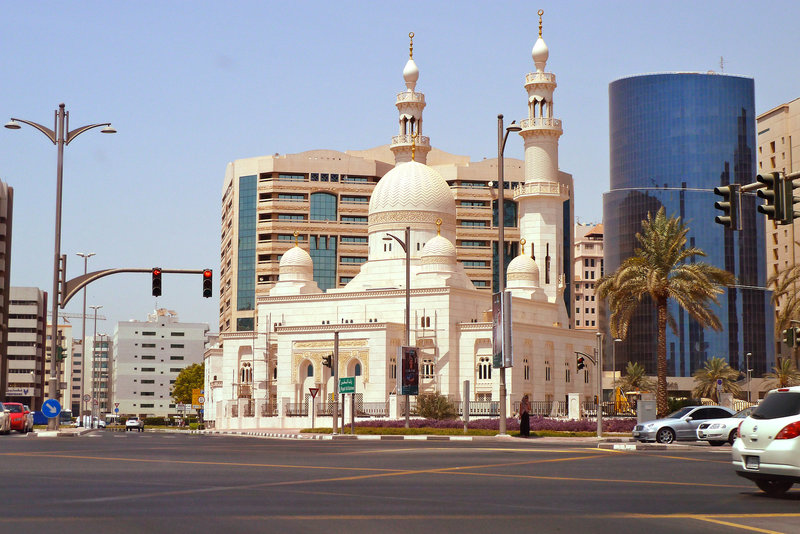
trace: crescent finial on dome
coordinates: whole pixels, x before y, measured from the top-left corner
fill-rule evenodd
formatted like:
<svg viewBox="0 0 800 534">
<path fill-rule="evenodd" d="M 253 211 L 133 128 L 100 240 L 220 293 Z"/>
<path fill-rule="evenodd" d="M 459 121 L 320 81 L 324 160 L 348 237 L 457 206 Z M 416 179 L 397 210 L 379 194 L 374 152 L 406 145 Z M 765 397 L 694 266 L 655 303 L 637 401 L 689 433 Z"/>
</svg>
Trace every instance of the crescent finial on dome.
<svg viewBox="0 0 800 534">
<path fill-rule="evenodd" d="M 521 238 L 520 241 L 520 242 L 522 249 L 521 253 L 524 255 L 525 251 L 524 247 L 526 243 L 526 242 L 525 238 Z"/>
<path fill-rule="evenodd" d="M 416 147 L 415 142 L 419 134 L 418 135 L 418 132 L 411 135 L 412 140 L 411 155 L 412 162 L 413 161 L 415 161 L 415 151 Z"/>
<path fill-rule="evenodd" d="M 542 36 L 542 15 L 544 14 L 544 10 L 540 9 L 538 12 L 539 18 L 539 34 L 538 34 L 541 39 Z"/>
<path fill-rule="evenodd" d="M 295 246 L 298 246 L 298 239 L 299 233 L 296 229 L 293 234 L 295 238 Z"/>
<path fill-rule="evenodd" d="M 413 60 L 413 42 L 414 32 L 410 32 L 408 35 L 410 39 L 409 52 L 409 58 Z"/>
<path fill-rule="evenodd" d="M 443 222 L 441 218 L 437 218 L 435 222 L 435 223 L 437 227 L 437 236 L 440 236 L 441 226 Z"/>
</svg>

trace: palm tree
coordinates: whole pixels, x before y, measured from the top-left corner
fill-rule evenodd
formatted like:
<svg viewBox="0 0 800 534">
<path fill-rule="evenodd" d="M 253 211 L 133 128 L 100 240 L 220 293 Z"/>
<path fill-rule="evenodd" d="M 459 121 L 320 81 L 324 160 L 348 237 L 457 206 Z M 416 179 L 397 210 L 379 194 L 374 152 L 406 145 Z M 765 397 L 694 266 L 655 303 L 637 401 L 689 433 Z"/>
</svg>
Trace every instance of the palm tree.
<svg viewBox="0 0 800 534">
<path fill-rule="evenodd" d="M 696 370 L 694 374 L 695 386 L 692 394 L 696 397 L 701 397 L 711 398 L 718 402 L 720 401 L 717 395 L 718 389 L 717 385 L 718 380 L 722 380 L 721 388 L 723 392 L 730 393 L 737 397 L 741 392 L 741 388 L 738 386 L 737 381 L 741 373 L 737 370 L 730 367 L 728 363 L 722 358 L 715 357 L 706 361 L 703 369 Z"/>
<path fill-rule="evenodd" d="M 783 358 L 778 360 L 778 365 L 773 367 L 773 371 L 764 375 L 767 380 L 762 387 L 767 390 L 782 387 L 800 385 L 800 372 L 792 360 L 788 358 Z"/>
<path fill-rule="evenodd" d="M 618 385 L 624 392 L 635 391 L 653 391 L 655 388 L 655 383 L 651 379 L 647 377 L 644 366 L 637 362 L 628 362 L 626 367 L 625 374 L 620 380 Z"/>
<path fill-rule="evenodd" d="M 723 292 L 723 287 L 733 284 L 735 279 L 731 273 L 704 262 L 687 262 L 697 256 L 706 256 L 703 251 L 695 247 L 686 248 L 688 228 L 681 221 L 680 217 L 667 217 L 662 206 L 654 218 L 649 212 L 646 220 L 642 221 L 642 232 L 635 235 L 641 247 L 635 249 L 634 255 L 624 260 L 615 272 L 606 275 L 600 279 L 597 292 L 601 299 L 606 299 L 611 314 L 609 318 L 611 335 L 624 339 L 634 313 L 644 298 L 648 296 L 657 310 L 657 383 L 656 394 L 658 416 L 662 417 L 668 414 L 667 387 L 666 330 L 668 323 L 675 333 L 677 329 L 675 320 L 668 312 L 668 300 L 673 299 L 702 327 L 709 327 L 717 331 L 721 330 L 721 323 L 709 304 L 718 304 L 717 296 Z"/>
<path fill-rule="evenodd" d="M 792 322 L 800 319 L 800 293 L 797 286 L 800 285 L 800 265 L 792 265 L 778 272 L 767 280 L 767 286 L 773 289 L 771 300 L 778 310 L 775 323 L 775 330 L 776 338 L 781 339 L 782 330 L 783 331 L 794 326 Z M 796 349 L 792 349 L 795 358 L 797 358 Z"/>
</svg>

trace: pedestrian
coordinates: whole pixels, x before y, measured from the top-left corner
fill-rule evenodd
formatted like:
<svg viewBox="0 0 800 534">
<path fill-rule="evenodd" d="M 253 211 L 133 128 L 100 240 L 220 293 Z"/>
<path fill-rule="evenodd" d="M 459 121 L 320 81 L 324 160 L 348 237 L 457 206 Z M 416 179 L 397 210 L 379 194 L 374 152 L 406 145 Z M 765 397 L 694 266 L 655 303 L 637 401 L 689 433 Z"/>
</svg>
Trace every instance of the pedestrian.
<svg viewBox="0 0 800 534">
<path fill-rule="evenodd" d="M 520 405 L 519 413 L 520 421 L 520 437 L 526 437 L 526 438 L 530 436 L 530 409 L 531 409 L 528 395 L 526 393 L 522 398 Z"/>
</svg>

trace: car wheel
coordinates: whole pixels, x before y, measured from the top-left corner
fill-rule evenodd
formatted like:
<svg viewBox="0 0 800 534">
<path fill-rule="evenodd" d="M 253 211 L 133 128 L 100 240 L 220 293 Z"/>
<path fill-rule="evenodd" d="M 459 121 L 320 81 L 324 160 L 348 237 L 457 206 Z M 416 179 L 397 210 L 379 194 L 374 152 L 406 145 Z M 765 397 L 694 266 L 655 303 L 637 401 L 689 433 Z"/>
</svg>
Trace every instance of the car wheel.
<svg viewBox="0 0 800 534">
<path fill-rule="evenodd" d="M 784 480 L 767 479 L 755 480 L 757 487 L 770 496 L 778 496 L 782 495 L 792 487 L 793 482 Z"/>
<path fill-rule="evenodd" d="M 737 430 L 735 429 L 733 430 L 732 430 L 728 438 L 728 443 L 732 445 L 733 445 L 737 437 Z"/>
<path fill-rule="evenodd" d="M 726 442 L 727 441 L 723 441 L 713 440 L 714 441 L 709 441 L 709 444 L 712 446 L 721 446 L 725 444 Z"/>
<path fill-rule="evenodd" d="M 665 427 L 667 428 L 662 428 L 658 430 L 656 436 L 656 440 L 658 443 L 669 444 L 675 442 L 675 432 L 671 428 Z"/>
</svg>

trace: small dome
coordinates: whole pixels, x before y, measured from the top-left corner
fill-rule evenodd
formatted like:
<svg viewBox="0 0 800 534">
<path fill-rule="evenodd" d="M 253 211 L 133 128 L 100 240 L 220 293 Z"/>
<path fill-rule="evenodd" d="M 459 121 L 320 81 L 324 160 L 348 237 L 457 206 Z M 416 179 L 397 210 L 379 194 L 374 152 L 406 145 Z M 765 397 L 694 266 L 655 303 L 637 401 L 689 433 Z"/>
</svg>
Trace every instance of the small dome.
<svg viewBox="0 0 800 534">
<path fill-rule="evenodd" d="M 281 272 L 283 272 L 285 268 L 304 268 L 313 270 L 313 261 L 309 253 L 298 246 L 294 246 L 282 255 L 279 266 Z"/>
<path fill-rule="evenodd" d="M 409 90 L 413 91 L 418 80 L 419 76 L 419 70 L 416 64 L 413 59 L 409 59 L 406 64 L 403 70 L 403 76 L 407 86 Z"/>
<path fill-rule="evenodd" d="M 509 281 L 514 280 L 519 280 L 534 281 L 538 286 L 540 273 L 536 262 L 529 256 L 522 254 L 511 260 L 507 269 L 507 277 Z"/>
<path fill-rule="evenodd" d="M 544 69 L 549 56 L 549 50 L 542 37 L 539 37 L 535 43 L 532 50 L 532 57 L 536 66 L 537 72 L 544 72 Z"/>
<path fill-rule="evenodd" d="M 457 256 L 457 250 L 450 240 L 440 235 L 437 235 L 426 243 L 422 250 L 421 257 L 424 263 L 426 258 L 446 258 L 449 260 L 454 261 Z"/>
<path fill-rule="evenodd" d="M 438 171 L 424 164 L 415 161 L 411 161 L 400 164 L 383 176 L 374 189 L 370 200 L 369 211 L 370 216 L 384 212 L 406 211 L 411 212 L 431 212 L 452 217 L 455 215 L 455 201 L 452 193 L 446 181 Z"/>
</svg>

